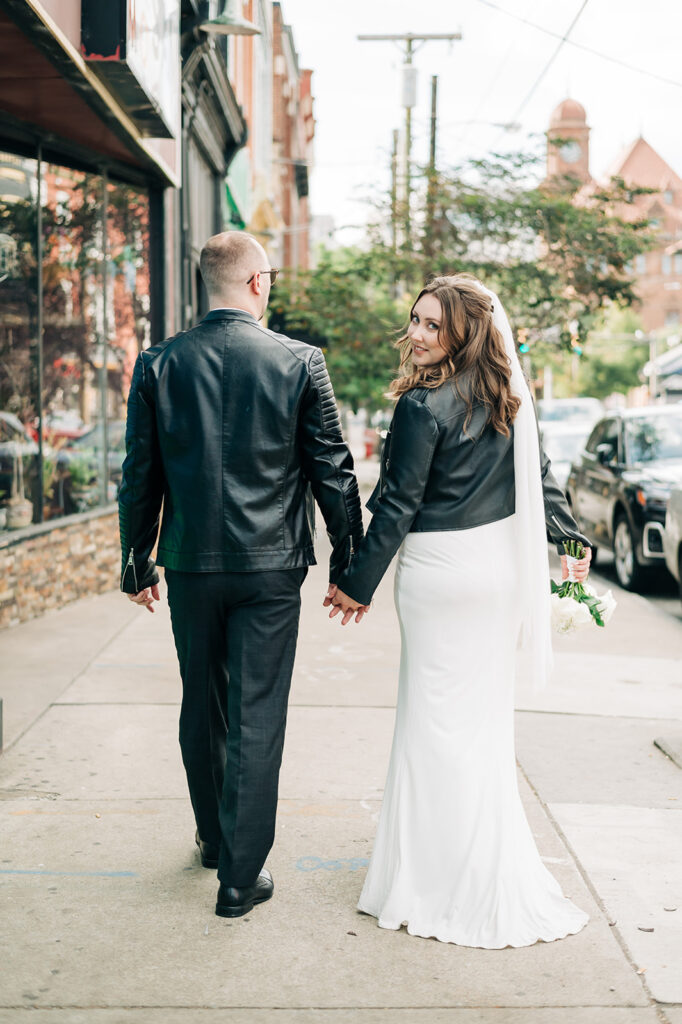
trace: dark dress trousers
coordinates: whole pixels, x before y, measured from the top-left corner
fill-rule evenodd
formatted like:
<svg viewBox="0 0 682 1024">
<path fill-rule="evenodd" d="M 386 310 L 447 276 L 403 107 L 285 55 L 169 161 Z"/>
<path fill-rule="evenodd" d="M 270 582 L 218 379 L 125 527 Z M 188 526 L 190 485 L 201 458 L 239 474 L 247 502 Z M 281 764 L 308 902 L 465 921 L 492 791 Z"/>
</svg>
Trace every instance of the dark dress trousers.
<svg viewBox="0 0 682 1024">
<path fill-rule="evenodd" d="M 362 535 L 360 503 L 352 459 L 342 439 L 336 405 L 321 350 L 264 329 L 249 312 L 237 310 L 214 310 L 197 326 L 139 354 L 129 394 L 125 458 L 119 504 L 122 557 L 121 590 L 133 594 L 159 581 L 151 553 L 160 530 L 156 562 L 165 567 L 173 630 L 183 685 L 180 743 L 199 835 L 203 841 L 220 847 L 218 877 L 227 885 L 241 887 L 254 883 L 272 845 L 288 697 L 297 638 L 301 583 L 313 562 L 313 496 L 322 511 L 331 543 L 330 582 L 335 582 L 349 563 Z"/>
</svg>

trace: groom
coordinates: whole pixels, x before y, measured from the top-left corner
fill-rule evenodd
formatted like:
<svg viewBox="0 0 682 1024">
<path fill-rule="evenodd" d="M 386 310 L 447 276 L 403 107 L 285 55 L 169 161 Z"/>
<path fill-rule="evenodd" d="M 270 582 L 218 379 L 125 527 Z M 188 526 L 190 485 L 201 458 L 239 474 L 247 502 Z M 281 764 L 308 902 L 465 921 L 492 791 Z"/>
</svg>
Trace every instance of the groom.
<svg viewBox="0 0 682 1024">
<path fill-rule="evenodd" d="M 210 300 L 210 313 L 195 327 L 142 352 L 135 366 L 128 403 L 125 458 L 119 504 L 122 562 L 121 591 L 150 611 L 159 599 L 158 576 L 152 554 L 164 505 L 156 563 L 164 566 L 174 636 L 183 686 L 179 739 L 197 826 L 196 840 L 204 867 L 218 868 L 217 915 L 238 918 L 273 895 L 272 877 L 263 866 L 274 839 L 278 782 L 300 610 L 300 587 L 314 558 L 312 493 L 322 512 L 332 545 L 329 580 L 334 585 L 362 536 L 361 511 L 352 458 L 342 438 L 336 405 L 321 350 L 267 330 L 260 325 L 276 275 L 261 244 L 245 233 L 227 232 L 210 237 L 201 253 L 200 267 Z"/>
</svg>

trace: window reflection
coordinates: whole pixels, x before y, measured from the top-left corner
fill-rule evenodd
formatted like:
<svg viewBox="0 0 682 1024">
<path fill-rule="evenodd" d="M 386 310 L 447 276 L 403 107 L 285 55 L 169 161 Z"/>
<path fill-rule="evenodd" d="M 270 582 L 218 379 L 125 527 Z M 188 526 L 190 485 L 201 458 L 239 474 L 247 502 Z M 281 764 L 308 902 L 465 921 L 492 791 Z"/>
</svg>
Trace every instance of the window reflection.
<svg viewBox="0 0 682 1024">
<path fill-rule="evenodd" d="M 53 163 L 41 164 L 40 197 L 38 161 L 0 152 L 0 529 L 84 511 L 116 499 L 124 451 L 125 405 L 135 358 L 150 341 L 149 211 L 147 194 L 128 185 Z M 39 292 L 38 255 L 38 202 L 42 219 L 42 421 L 39 425 L 38 378 Z M 17 460 L 21 461 L 25 503 L 22 523 L 11 512 L 18 505 L 22 486 L 17 480 Z M 42 476 L 43 508 L 40 503 L 38 440 L 41 426 L 43 441 Z"/>
<path fill-rule="evenodd" d="M 34 425 L 38 410 L 36 361 L 38 296 L 37 227 L 37 161 L 0 152 L 0 527 L 18 528 L 29 524 L 34 517 L 39 496 L 37 445 Z"/>
</svg>

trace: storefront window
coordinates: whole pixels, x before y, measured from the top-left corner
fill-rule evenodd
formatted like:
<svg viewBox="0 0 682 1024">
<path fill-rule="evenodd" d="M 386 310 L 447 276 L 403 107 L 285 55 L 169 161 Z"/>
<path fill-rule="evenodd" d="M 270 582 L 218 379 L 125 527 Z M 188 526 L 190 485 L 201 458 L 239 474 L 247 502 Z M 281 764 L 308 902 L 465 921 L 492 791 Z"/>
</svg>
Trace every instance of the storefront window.
<svg viewBox="0 0 682 1024">
<path fill-rule="evenodd" d="M 12 154 L 0 153 L 0 529 L 17 528 L 28 524 L 33 520 L 39 499 L 38 475 L 39 471 L 37 434 L 34 426 L 38 409 L 37 390 L 38 282 L 37 233 L 37 161 Z"/>
<path fill-rule="evenodd" d="M 0 154 L 0 334 L 0 415 L 5 429 L 24 432 L 24 495 L 31 504 L 29 522 L 81 512 L 116 500 L 124 449 L 125 405 L 135 358 L 150 341 L 149 243 L 149 208 L 146 194 L 129 186 L 65 166 Z M 15 527 L 17 517 L 10 514 L 18 486 L 4 440 L 0 436 L 0 529 Z M 37 401 L 39 373 L 42 377 L 42 403 Z M 7 506 L 8 522 L 3 523 L 2 506 Z M 37 450 L 42 432 L 42 454 Z"/>
</svg>

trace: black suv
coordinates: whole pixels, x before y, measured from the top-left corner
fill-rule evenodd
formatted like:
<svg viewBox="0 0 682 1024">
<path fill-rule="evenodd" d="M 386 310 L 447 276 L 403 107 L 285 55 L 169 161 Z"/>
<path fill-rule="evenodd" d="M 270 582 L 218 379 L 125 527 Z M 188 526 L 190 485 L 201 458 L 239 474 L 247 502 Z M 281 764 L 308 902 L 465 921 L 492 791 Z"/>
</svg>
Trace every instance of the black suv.
<svg viewBox="0 0 682 1024">
<path fill-rule="evenodd" d="M 583 531 L 595 544 L 613 551 L 617 577 L 623 588 L 637 591 L 652 566 L 664 566 L 663 531 L 667 503 L 673 487 L 682 485 L 682 404 L 621 410 L 602 418 L 594 428 L 578 461 L 573 464 L 566 485 L 567 498 Z"/>
</svg>

